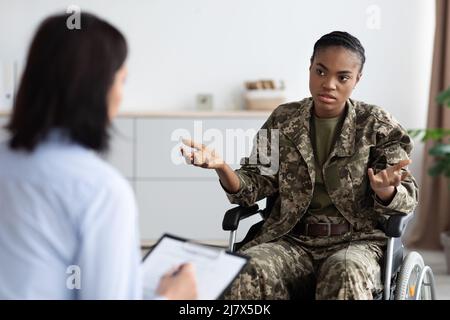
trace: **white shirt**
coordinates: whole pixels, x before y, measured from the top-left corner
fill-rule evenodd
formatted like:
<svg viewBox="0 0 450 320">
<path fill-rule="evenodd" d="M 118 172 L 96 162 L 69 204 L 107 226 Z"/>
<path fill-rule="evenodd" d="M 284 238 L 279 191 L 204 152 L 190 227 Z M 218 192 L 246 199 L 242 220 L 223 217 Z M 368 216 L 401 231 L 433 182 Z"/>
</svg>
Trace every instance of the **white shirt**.
<svg viewBox="0 0 450 320">
<path fill-rule="evenodd" d="M 6 143 L 0 144 L 0 299 L 142 299 L 139 239 L 135 200 L 130 186 L 115 169 L 102 160 L 93 152 L 64 138 L 60 131 L 54 130 L 46 141 L 40 144 L 31 154 L 20 151 L 11 151 Z"/>
</svg>

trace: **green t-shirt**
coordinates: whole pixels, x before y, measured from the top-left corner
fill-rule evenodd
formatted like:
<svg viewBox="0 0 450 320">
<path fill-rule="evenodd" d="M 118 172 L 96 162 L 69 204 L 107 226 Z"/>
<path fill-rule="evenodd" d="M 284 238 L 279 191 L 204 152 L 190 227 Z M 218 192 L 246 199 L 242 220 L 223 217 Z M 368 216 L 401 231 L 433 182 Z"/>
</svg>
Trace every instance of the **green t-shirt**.
<svg viewBox="0 0 450 320">
<path fill-rule="evenodd" d="M 308 213 L 305 217 L 308 223 L 328 222 L 333 223 L 342 223 L 344 219 L 332 202 L 329 196 L 324 182 L 322 169 L 323 165 L 327 160 L 337 135 L 340 131 L 345 114 L 334 118 L 319 118 L 313 115 L 311 123 L 311 139 L 315 155 L 316 178 L 312 200 L 308 209 Z"/>
</svg>

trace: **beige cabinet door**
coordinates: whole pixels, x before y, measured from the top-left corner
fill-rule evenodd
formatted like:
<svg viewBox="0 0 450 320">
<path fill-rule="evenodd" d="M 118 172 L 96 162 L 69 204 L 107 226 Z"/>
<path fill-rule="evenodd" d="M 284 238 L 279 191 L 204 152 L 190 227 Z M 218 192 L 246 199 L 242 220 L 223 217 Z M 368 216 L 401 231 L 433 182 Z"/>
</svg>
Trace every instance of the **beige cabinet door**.
<svg viewBox="0 0 450 320">
<path fill-rule="evenodd" d="M 214 178 L 216 173 L 212 170 L 203 170 L 191 166 L 187 166 L 180 154 L 179 148 L 181 137 L 189 137 L 210 146 L 218 151 L 226 161 L 234 168 L 238 168 L 240 159 L 250 153 L 253 139 L 257 131 L 262 125 L 266 119 L 262 118 L 247 119 L 225 118 L 221 119 L 213 118 L 188 118 L 178 119 L 170 118 L 136 119 L 136 178 Z"/>
<path fill-rule="evenodd" d="M 125 118 L 119 117 L 114 120 L 111 130 L 111 136 L 110 149 L 108 153 L 102 156 L 106 161 L 119 170 L 123 176 L 129 179 L 134 179 L 134 151 L 135 145 L 134 128 L 135 118 Z"/>
<path fill-rule="evenodd" d="M 0 116 L 0 142 L 1 142 L 5 141 L 8 137 L 8 134 L 5 128 L 3 127 L 7 124 L 8 120 L 8 117 L 4 116 Z"/>
<path fill-rule="evenodd" d="M 153 240 L 157 239 L 165 232 L 188 238 L 200 240 L 221 240 L 222 242 L 227 239 L 227 235 L 221 228 L 221 220 L 226 210 L 231 207 L 218 182 L 214 180 L 210 181 L 197 181 L 193 180 L 179 181 L 136 181 L 136 194 L 140 215 L 140 225 L 141 239 L 146 240 Z"/>
<path fill-rule="evenodd" d="M 222 231 L 222 220 L 226 211 L 236 206 L 230 204 L 218 181 L 216 179 L 209 181 L 197 181 L 193 180 L 179 181 L 136 181 L 136 194 L 140 216 L 139 220 L 141 240 L 157 240 L 163 233 L 169 233 L 187 238 L 226 246 L 229 238 L 229 232 Z M 258 214 L 241 222 L 237 237 L 238 241 L 243 238 L 251 225 L 261 220 Z"/>
</svg>

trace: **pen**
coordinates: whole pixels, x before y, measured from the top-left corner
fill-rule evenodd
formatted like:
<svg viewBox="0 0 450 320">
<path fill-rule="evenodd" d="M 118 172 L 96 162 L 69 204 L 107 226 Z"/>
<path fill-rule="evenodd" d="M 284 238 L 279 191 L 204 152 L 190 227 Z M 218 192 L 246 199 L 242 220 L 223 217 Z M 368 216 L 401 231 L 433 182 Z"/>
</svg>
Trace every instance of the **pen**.
<svg viewBox="0 0 450 320">
<path fill-rule="evenodd" d="M 185 263 L 181 264 L 172 274 L 173 278 L 174 277 L 179 274 L 181 270 L 185 265 Z"/>
</svg>

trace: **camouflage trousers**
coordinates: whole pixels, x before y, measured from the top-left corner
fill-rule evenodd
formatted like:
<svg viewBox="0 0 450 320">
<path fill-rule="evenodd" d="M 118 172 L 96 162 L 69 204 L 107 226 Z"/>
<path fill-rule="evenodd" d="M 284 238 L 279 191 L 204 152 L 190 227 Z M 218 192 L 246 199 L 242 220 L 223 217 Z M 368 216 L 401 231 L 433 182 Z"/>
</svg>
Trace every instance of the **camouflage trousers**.
<svg viewBox="0 0 450 320">
<path fill-rule="evenodd" d="M 258 245 L 247 249 L 243 253 L 251 258 L 248 264 L 233 283 L 223 298 L 232 300 L 249 299 L 263 300 L 268 299 L 373 299 L 373 293 L 382 291 L 380 260 L 384 251 L 379 246 L 367 241 L 357 241 L 331 247 L 324 253 L 323 249 L 315 249 L 301 244 L 292 240 L 285 236 L 275 241 Z"/>
</svg>

